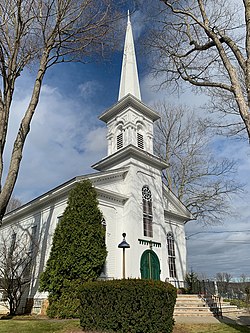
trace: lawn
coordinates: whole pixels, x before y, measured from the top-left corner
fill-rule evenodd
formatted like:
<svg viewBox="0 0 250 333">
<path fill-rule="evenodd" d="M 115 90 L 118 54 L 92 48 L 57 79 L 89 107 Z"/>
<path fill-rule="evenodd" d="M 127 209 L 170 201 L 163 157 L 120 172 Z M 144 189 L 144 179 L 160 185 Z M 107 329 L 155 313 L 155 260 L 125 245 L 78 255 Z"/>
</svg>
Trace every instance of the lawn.
<svg viewBox="0 0 250 333">
<path fill-rule="evenodd" d="M 23 320 L 13 319 L 9 319 L 7 320 L 0 320 L 0 332 L 3 333 L 78 333 L 82 332 L 78 320 L 57 320 L 37 319 L 39 320 L 33 319 L 28 320 L 22 319 Z"/>
<path fill-rule="evenodd" d="M 220 323 L 218 324 L 176 324 L 173 333 L 241 333 L 249 333 L 250 331 L 249 327 L 243 326 Z"/>
<path fill-rule="evenodd" d="M 78 320 L 58 320 L 36 319 L 31 319 L 27 320 L 23 319 L 20 320 L 15 318 L 15 319 L 4 320 L 0 320 L 0 332 L 3 333 L 82 333 Z M 173 333 L 240 333 L 238 332 L 246 333 L 250 333 L 250 328 L 242 326 L 220 323 L 218 324 L 176 324 Z"/>
</svg>

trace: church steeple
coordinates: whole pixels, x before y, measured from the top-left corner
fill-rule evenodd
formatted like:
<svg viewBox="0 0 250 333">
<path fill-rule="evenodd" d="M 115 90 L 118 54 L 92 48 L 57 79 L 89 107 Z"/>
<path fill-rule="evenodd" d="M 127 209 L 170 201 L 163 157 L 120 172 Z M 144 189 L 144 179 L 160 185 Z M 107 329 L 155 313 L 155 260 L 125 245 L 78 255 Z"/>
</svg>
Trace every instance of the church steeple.
<svg viewBox="0 0 250 333">
<path fill-rule="evenodd" d="M 119 94 L 118 100 L 122 99 L 125 96 L 130 93 L 132 95 L 141 100 L 140 88 L 139 83 L 137 67 L 134 43 L 132 30 L 129 11 L 128 12 L 128 17 L 126 33 L 124 49 L 121 74 Z"/>
<path fill-rule="evenodd" d="M 117 103 L 100 115 L 99 119 L 103 121 L 107 124 L 108 134 L 107 132 L 108 150 L 107 157 L 92 166 L 98 170 L 106 170 L 130 164 L 133 158 L 140 159 L 145 163 L 149 165 L 153 165 L 158 168 L 166 168 L 166 163 L 161 161 L 157 157 L 153 155 L 153 123 L 160 118 L 157 112 L 156 112 L 141 102 L 141 97 L 133 38 L 130 18 L 128 12 L 128 18 L 125 41 L 123 58 L 120 85 L 119 98 Z"/>
</svg>

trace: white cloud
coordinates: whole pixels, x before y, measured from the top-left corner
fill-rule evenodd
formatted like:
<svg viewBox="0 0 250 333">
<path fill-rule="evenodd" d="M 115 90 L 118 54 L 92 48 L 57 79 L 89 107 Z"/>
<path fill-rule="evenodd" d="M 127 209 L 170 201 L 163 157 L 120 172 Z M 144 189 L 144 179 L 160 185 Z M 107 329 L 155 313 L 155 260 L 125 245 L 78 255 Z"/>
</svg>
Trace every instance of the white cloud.
<svg viewBox="0 0 250 333">
<path fill-rule="evenodd" d="M 145 26 L 145 21 L 147 17 L 146 15 L 139 10 L 133 12 L 131 16 L 131 21 L 133 29 L 133 33 L 134 41 L 136 42 L 137 40 L 145 30 L 146 24 Z"/>
<path fill-rule="evenodd" d="M 106 127 L 97 127 L 92 130 L 87 134 L 84 146 L 86 150 L 87 151 L 91 153 L 96 153 L 105 151 L 107 148 L 107 144 L 106 137 L 107 131 Z"/>
<path fill-rule="evenodd" d="M 46 84 L 42 89 L 40 101 L 32 121 L 31 129 L 26 142 L 19 175 L 15 190 L 15 195 L 25 202 L 75 176 L 87 173 L 92 172 L 90 165 L 94 163 L 105 155 L 105 129 L 96 125 L 97 120 L 93 112 L 93 101 L 87 102 L 80 99 L 70 98 L 56 87 Z M 9 156 L 14 137 L 18 128 L 21 117 L 27 106 L 29 101 L 29 95 L 23 95 L 23 98 L 18 100 L 14 103 L 11 118 L 11 124 L 9 133 L 6 158 L 9 160 Z"/>
<path fill-rule="evenodd" d="M 98 92 L 98 91 L 102 89 L 102 88 L 101 84 L 94 80 L 92 81 L 88 81 L 83 83 L 78 86 L 79 90 L 82 97 L 86 100 L 95 96 Z"/>
</svg>

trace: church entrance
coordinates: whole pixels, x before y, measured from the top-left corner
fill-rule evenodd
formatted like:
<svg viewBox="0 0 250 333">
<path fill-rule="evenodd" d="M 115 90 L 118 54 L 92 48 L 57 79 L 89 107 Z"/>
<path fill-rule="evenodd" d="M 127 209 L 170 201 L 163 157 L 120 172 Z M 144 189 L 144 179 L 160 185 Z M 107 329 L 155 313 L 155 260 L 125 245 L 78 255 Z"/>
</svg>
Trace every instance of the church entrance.
<svg viewBox="0 0 250 333">
<path fill-rule="evenodd" d="M 152 250 L 147 250 L 142 253 L 140 264 L 141 278 L 146 279 L 160 280 L 160 263 L 158 257 L 154 251 Z"/>
</svg>

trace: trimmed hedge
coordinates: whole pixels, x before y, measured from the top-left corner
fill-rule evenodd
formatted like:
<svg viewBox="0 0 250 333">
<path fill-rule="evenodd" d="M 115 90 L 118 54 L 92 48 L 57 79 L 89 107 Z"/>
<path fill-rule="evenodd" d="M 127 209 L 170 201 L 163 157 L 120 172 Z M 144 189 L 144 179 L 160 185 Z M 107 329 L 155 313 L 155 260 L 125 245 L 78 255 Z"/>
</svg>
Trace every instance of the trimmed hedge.
<svg viewBox="0 0 250 333">
<path fill-rule="evenodd" d="M 130 279 L 128 280 L 119 280 L 86 282 L 80 289 L 80 322 L 83 330 L 97 331 L 128 333 L 172 333 L 174 321 L 173 314 L 176 297 L 176 290 L 171 284 L 159 281 Z"/>
</svg>

